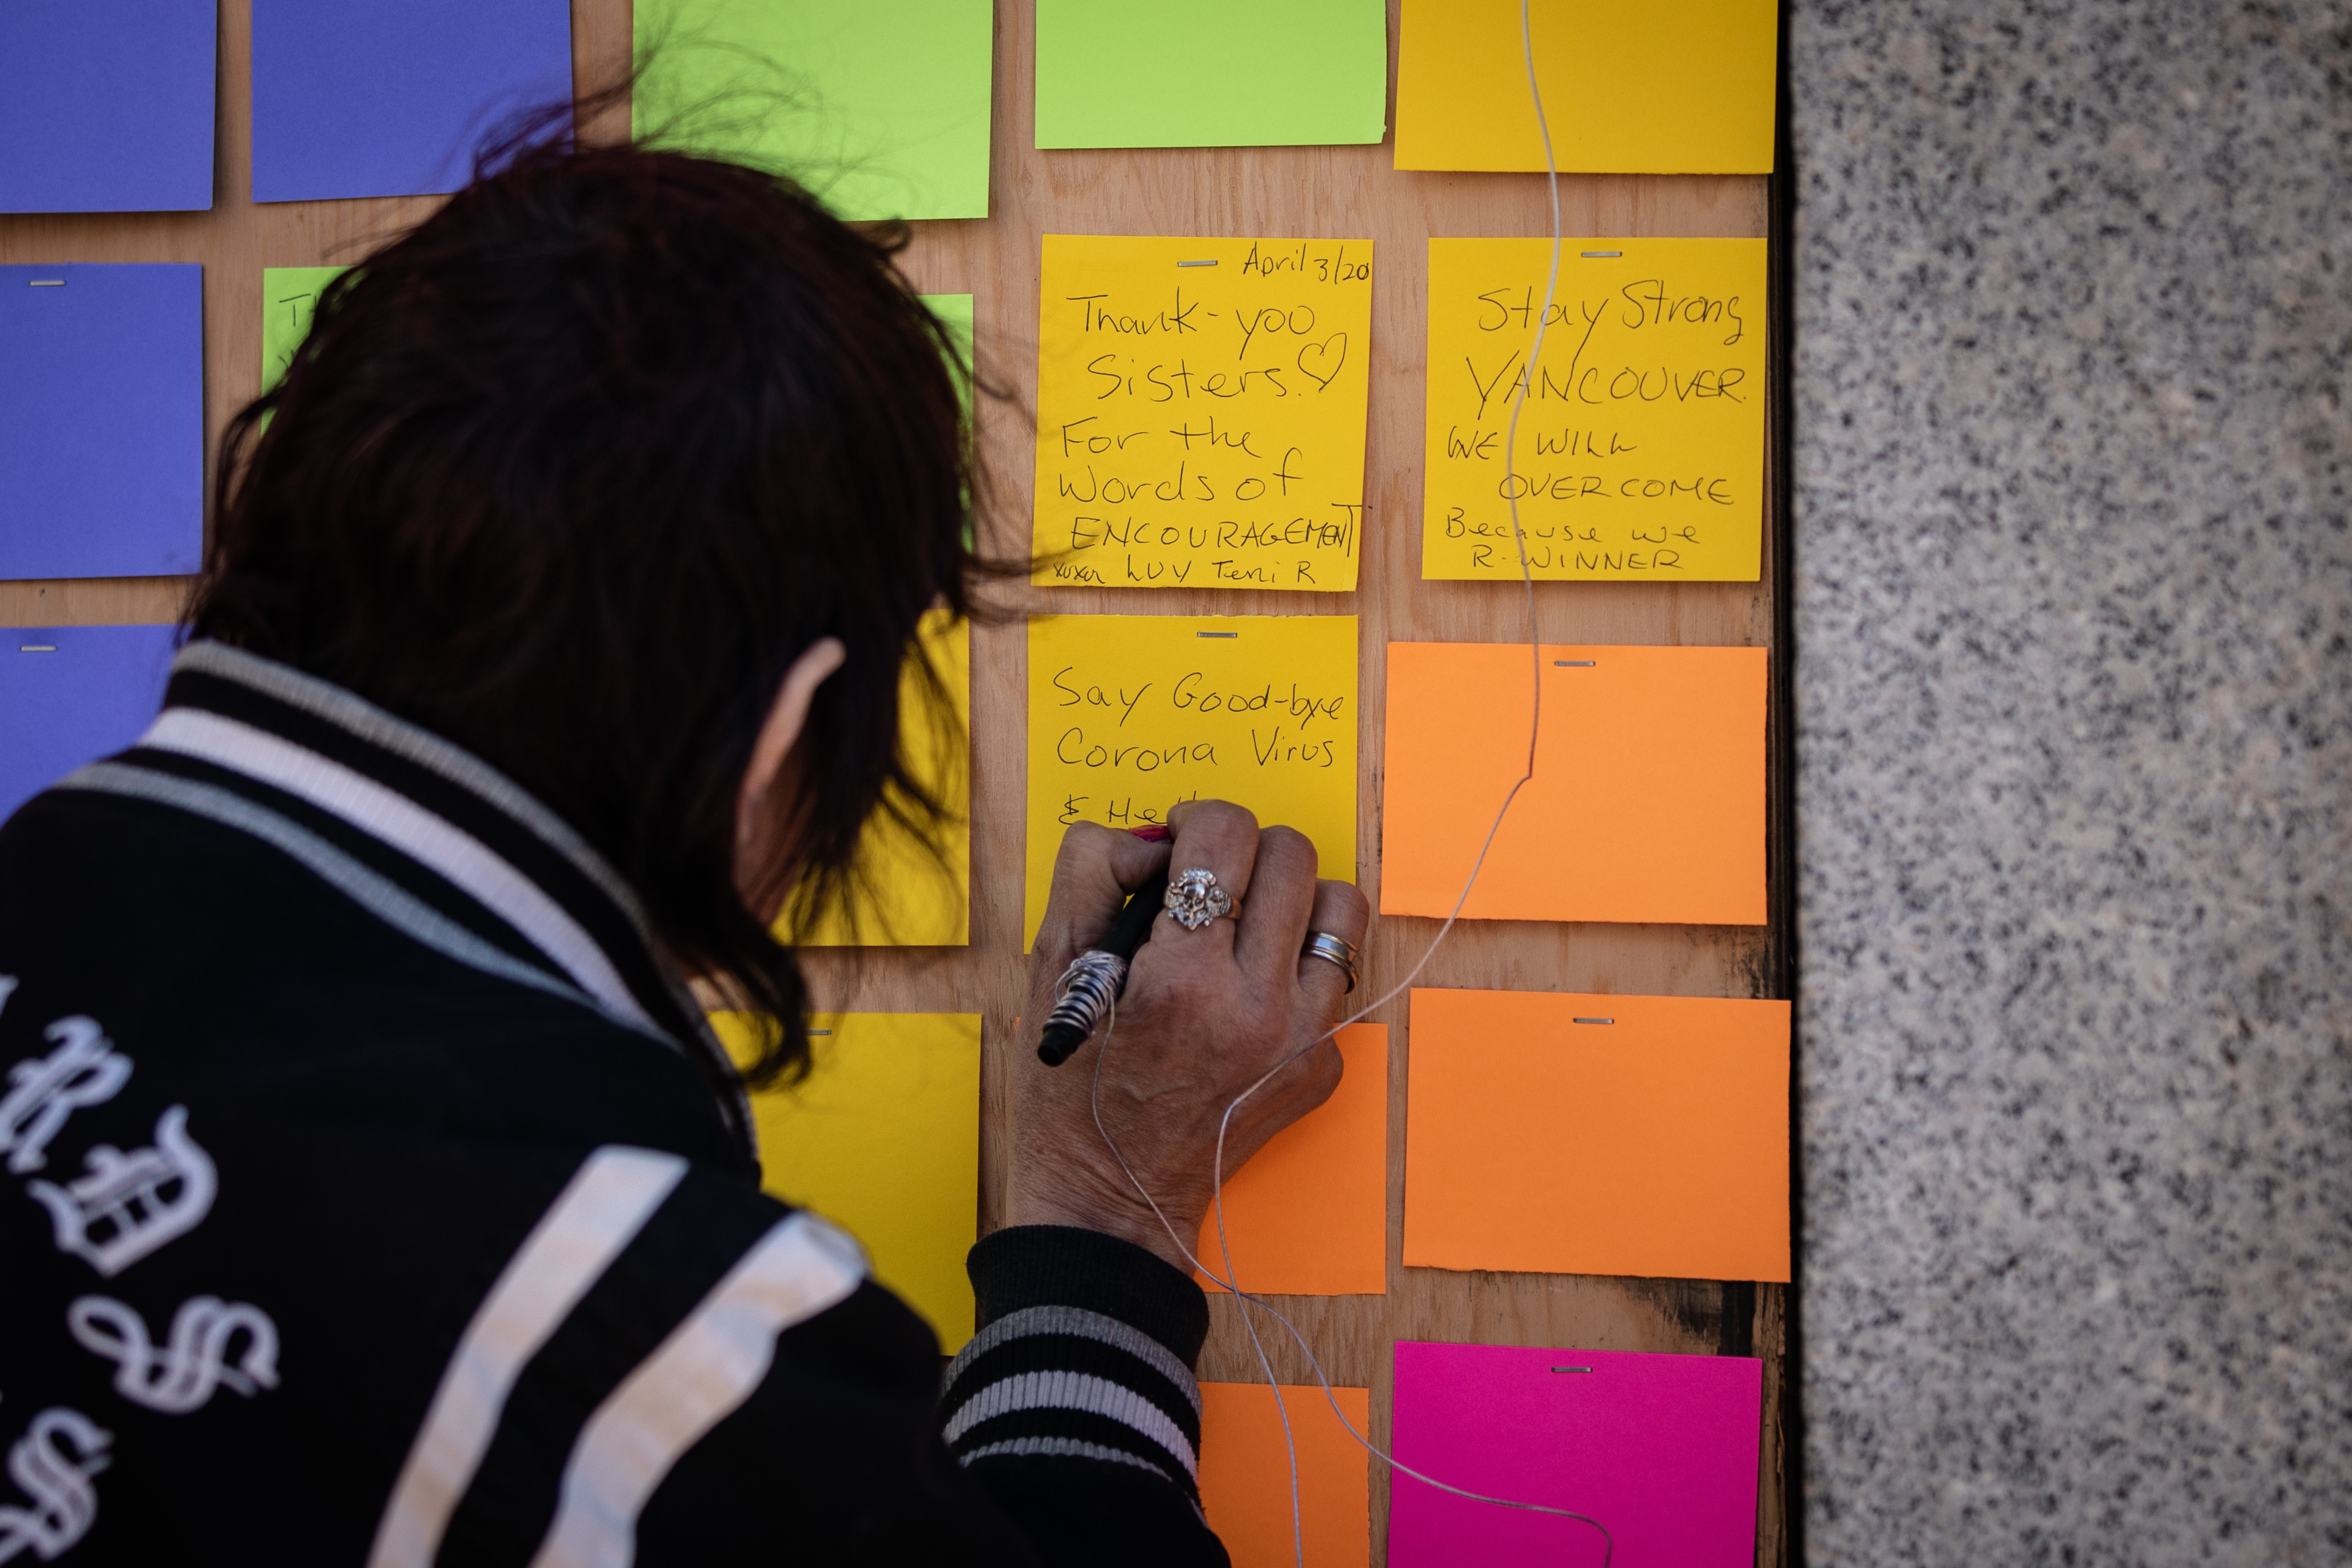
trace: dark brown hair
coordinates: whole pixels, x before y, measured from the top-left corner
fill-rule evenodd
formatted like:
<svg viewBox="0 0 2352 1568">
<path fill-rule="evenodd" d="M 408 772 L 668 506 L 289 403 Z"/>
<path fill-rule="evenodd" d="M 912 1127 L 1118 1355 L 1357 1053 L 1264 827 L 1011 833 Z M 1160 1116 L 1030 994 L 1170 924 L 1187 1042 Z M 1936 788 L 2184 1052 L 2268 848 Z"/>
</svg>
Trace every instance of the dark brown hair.
<svg viewBox="0 0 2352 1568">
<path fill-rule="evenodd" d="M 322 296 L 313 329 L 278 386 L 235 417 L 223 438 L 214 532 L 189 630 L 331 680 L 479 754 L 571 822 L 630 882 L 671 957 L 773 1025 L 751 1080 L 768 1082 L 806 1061 L 805 990 L 792 956 L 746 907 L 734 866 L 736 797 L 756 735 L 790 664 L 823 635 L 842 640 L 848 661 L 820 690 L 793 761 L 768 799 L 800 854 L 749 894 L 768 908 L 798 879 L 798 915 L 843 902 L 861 828 L 878 808 L 929 836 L 942 809 L 910 773 L 898 747 L 899 684 L 919 617 L 935 602 L 968 613 L 970 498 L 980 493 L 963 391 L 970 361 L 890 263 L 898 241 L 847 228 L 788 179 L 676 152 L 516 137 L 437 214 L 344 273 Z"/>
</svg>

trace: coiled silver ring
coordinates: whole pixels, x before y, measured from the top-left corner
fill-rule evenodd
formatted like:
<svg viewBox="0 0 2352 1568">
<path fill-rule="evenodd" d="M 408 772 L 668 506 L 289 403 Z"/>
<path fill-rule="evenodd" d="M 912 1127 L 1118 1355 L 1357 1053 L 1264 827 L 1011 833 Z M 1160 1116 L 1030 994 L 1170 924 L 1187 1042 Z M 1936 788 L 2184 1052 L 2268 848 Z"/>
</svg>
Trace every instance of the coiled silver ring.
<svg viewBox="0 0 2352 1568">
<path fill-rule="evenodd" d="M 1349 994 L 1358 988 L 1359 974 L 1357 964 L 1358 949 L 1345 939 L 1328 932 L 1316 931 L 1310 933 L 1302 949 L 1302 956 L 1320 958 L 1339 967 L 1347 977 Z"/>
</svg>

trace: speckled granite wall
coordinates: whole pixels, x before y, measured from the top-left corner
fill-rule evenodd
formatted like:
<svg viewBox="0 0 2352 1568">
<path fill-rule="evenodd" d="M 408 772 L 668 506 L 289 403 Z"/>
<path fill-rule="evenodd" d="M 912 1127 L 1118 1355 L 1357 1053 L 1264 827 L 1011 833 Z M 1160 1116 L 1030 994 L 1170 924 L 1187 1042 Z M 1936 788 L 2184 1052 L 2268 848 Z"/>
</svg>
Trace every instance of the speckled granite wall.
<svg viewBox="0 0 2352 1568">
<path fill-rule="evenodd" d="M 2352 10 L 2341 4 L 1794 0 L 1790 45 L 1798 180 L 1797 675 L 1800 731 L 1806 1558 L 1821 1564 L 2352 1563 Z"/>
</svg>

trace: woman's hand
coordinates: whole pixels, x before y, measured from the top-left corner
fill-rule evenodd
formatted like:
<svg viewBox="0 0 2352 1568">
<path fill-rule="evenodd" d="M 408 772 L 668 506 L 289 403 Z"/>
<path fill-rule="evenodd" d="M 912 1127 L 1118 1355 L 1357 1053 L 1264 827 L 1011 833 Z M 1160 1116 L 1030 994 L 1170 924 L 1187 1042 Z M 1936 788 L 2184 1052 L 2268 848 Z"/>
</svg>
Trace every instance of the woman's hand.
<svg viewBox="0 0 2352 1568">
<path fill-rule="evenodd" d="M 1160 871 L 1206 867 L 1235 902 L 1236 916 L 1188 931 L 1171 917 L 1157 917 L 1129 976 L 1099 1061 L 1099 1115 L 1131 1170 L 1188 1248 L 1197 1252 L 1200 1228 L 1214 1193 L 1219 1123 L 1227 1105 L 1278 1063 L 1316 1040 L 1342 1015 L 1348 978 L 1338 966 L 1301 956 L 1309 930 L 1325 931 L 1360 945 L 1370 914 L 1365 897 L 1349 883 L 1318 880 L 1314 845 L 1302 834 L 1283 826 L 1261 830 L 1243 808 L 1221 801 L 1194 801 L 1175 807 L 1172 844 L 1090 824 L 1072 826 L 1060 849 L 1045 916 L 1034 945 L 1023 1045 L 1013 1055 L 1015 1134 L 1010 1202 L 1011 1223 L 1066 1225 L 1105 1231 L 1152 1250 L 1182 1270 L 1191 1265 L 1105 1145 L 1089 1104 L 1105 1030 L 1058 1069 L 1042 1064 L 1028 1047 L 1053 1004 L 1053 988 L 1073 957 L 1103 938 L 1127 895 Z M 1237 1110 L 1226 1130 L 1222 1175 L 1228 1178 L 1277 1132 L 1326 1100 L 1341 1078 L 1341 1058 L 1336 1045 L 1324 1040 L 1256 1092 Z"/>
</svg>

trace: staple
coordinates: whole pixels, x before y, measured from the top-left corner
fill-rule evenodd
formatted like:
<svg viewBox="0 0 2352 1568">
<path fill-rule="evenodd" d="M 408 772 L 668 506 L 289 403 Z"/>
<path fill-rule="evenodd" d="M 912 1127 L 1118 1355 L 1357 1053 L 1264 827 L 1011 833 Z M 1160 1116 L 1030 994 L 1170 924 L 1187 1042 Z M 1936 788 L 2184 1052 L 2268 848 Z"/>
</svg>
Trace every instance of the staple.
<svg viewBox="0 0 2352 1568">
<path fill-rule="evenodd" d="M 1570 1366 L 1554 1366 L 1549 1369 L 1553 1374 L 1591 1374 L 1594 1369 L 1590 1366 L 1568 1365 Z"/>
<path fill-rule="evenodd" d="M 1234 631 L 1197 631 L 1195 636 L 1202 638 L 1227 639 L 1237 639 L 1240 633 Z"/>
<path fill-rule="evenodd" d="M 1624 253 L 1621 251 L 1586 251 L 1580 253 L 1581 258 L 1621 258 Z"/>
<path fill-rule="evenodd" d="M 1614 1021 L 1613 1018 L 1604 1018 L 1597 1017 L 1586 1018 L 1572 1018 L 1572 1023 L 1582 1025 L 1613 1025 Z"/>
<path fill-rule="evenodd" d="M 831 1030 L 806 1030 L 809 1036 L 829 1036 L 835 1032 Z"/>
<path fill-rule="evenodd" d="M 1597 661 L 1591 660 L 1554 660 L 1555 665 L 1559 667 L 1597 667 Z"/>
<path fill-rule="evenodd" d="M 35 279 L 28 280 L 28 287 L 64 287 L 67 280 L 62 278 Z"/>
<path fill-rule="evenodd" d="M 1214 267 L 1218 265 L 1217 259 L 1213 258 L 1196 260 L 1181 260 L 1176 265 L 1180 267 Z"/>
<path fill-rule="evenodd" d="M 20 644 L 19 653 L 54 653 L 58 651 L 57 645 L 49 644 Z"/>
</svg>

